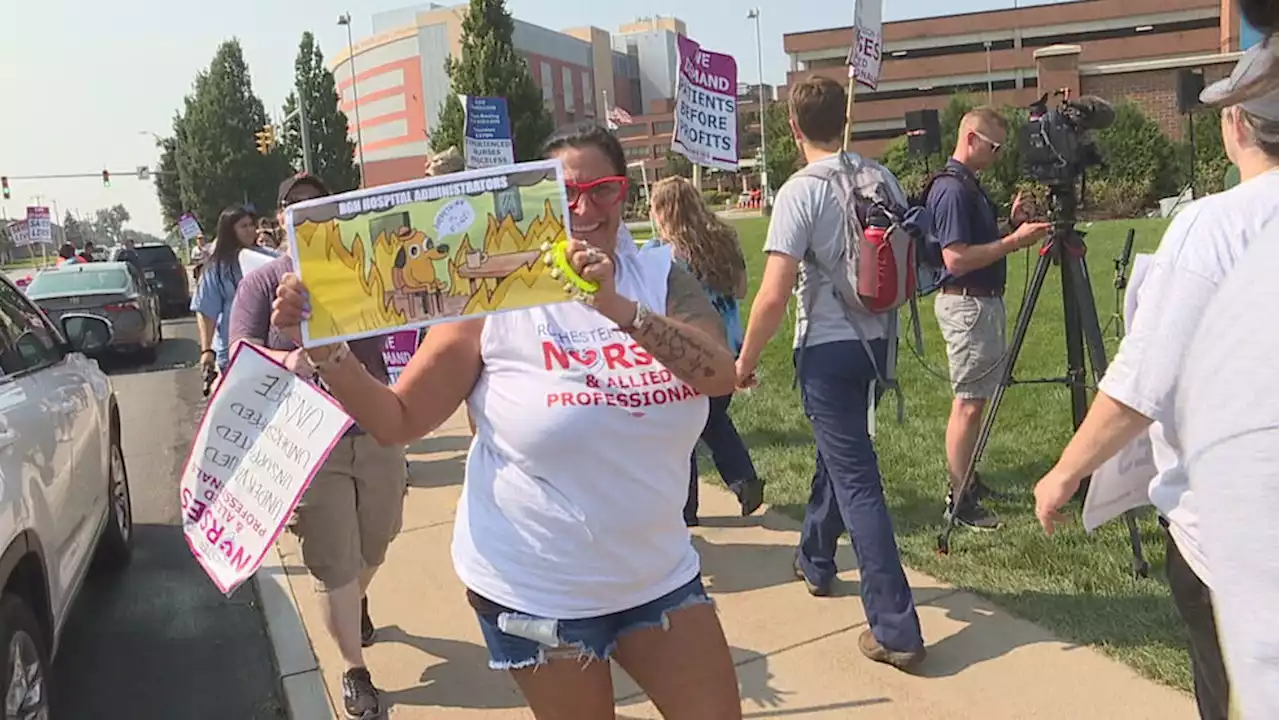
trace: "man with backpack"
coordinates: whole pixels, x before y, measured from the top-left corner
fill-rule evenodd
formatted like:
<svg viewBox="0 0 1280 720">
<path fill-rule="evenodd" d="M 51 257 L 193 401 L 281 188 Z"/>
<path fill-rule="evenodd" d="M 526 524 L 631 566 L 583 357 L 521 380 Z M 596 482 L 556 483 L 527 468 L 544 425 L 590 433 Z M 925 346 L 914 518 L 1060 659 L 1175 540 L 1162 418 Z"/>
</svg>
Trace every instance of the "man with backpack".
<svg viewBox="0 0 1280 720">
<path fill-rule="evenodd" d="M 1003 235 L 999 228 L 999 211 L 979 183 L 976 174 L 994 163 L 1007 138 L 1008 122 L 992 107 L 978 107 L 966 114 L 960 123 L 955 151 L 944 169 L 931 178 L 921 195 L 932 219 L 933 263 L 939 265 L 942 280 L 933 306 L 947 350 L 954 397 L 945 437 L 949 477 L 946 517 L 955 512 L 957 522 L 974 529 L 993 530 L 999 527 L 998 517 L 981 504 L 982 499 L 995 496 L 975 475 L 963 497 L 957 497 L 979 434 L 985 405 L 1000 384 L 1006 351 L 1006 312 L 1003 300 L 1006 278 L 1006 256 L 1041 241 L 1052 227 L 1048 222 L 1023 222 L 1011 234 Z M 1014 222 L 1020 220 L 1020 200 L 1015 198 L 1011 215 Z"/>
<path fill-rule="evenodd" d="M 876 292 L 864 294 L 857 265 L 882 259 L 879 253 L 862 250 L 867 242 L 889 239 L 905 248 L 893 218 L 906 210 L 908 202 L 896 179 L 882 165 L 841 151 L 845 120 L 846 92 L 829 78 L 813 77 L 794 86 L 790 93 L 790 127 L 809 167 L 791 177 L 778 192 L 765 247 L 767 258 L 758 293 L 753 303 L 738 364 L 739 386 L 750 386 L 762 351 L 781 325 L 794 286 L 798 304 L 794 360 L 805 413 L 811 423 L 817 448 L 816 471 L 794 570 L 813 596 L 829 595 L 837 569 L 834 561 L 838 538 L 848 529 L 859 564 L 862 602 L 870 628 L 859 636 L 859 650 L 870 659 L 906 670 L 919 662 L 925 653 L 920 625 L 898 551 L 868 427 L 868 408 L 875 400 L 875 385 L 892 388 L 892 339 L 896 330 L 895 312 L 905 290 L 915 293 L 911 256 L 899 257 L 898 273 L 909 278 L 909 287 L 890 287 L 887 294 L 900 296 L 879 306 Z M 877 216 L 892 216 L 885 228 L 875 228 Z"/>
</svg>

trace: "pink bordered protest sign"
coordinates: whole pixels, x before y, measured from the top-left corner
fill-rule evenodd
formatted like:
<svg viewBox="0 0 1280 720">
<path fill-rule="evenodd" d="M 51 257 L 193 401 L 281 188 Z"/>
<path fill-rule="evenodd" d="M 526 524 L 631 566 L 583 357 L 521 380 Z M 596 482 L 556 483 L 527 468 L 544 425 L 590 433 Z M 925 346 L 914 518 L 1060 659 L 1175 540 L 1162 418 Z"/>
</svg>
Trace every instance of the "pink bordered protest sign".
<svg viewBox="0 0 1280 720">
<path fill-rule="evenodd" d="M 180 503 L 184 535 L 195 557 L 222 593 L 229 595 L 258 570 L 326 457 L 353 422 L 332 398 L 249 344 L 240 342 L 202 418 L 180 481 Z"/>
</svg>

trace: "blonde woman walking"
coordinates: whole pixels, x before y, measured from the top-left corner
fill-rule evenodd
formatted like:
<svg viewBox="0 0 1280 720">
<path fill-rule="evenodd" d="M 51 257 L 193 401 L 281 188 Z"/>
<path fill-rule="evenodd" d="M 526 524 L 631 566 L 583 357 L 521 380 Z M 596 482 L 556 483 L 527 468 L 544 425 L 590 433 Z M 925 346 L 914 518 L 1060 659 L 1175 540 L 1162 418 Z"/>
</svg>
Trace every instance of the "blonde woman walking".
<svg viewBox="0 0 1280 720">
<path fill-rule="evenodd" d="M 654 184 L 651 200 L 651 213 L 659 238 L 649 245 L 668 244 L 675 260 L 685 266 L 698 281 L 724 324 L 728 347 L 737 356 L 744 339 L 738 304 L 747 293 L 747 269 L 735 230 L 709 209 L 693 183 L 677 175 Z M 733 394 L 710 398 L 710 413 L 700 438 L 711 451 L 713 461 L 723 480 L 739 499 L 742 516 L 750 516 L 763 502 L 763 481 L 758 477 L 749 453 L 728 412 Z M 689 495 L 684 511 L 686 526 L 698 526 L 698 469 L 696 450 L 691 458 Z"/>
</svg>

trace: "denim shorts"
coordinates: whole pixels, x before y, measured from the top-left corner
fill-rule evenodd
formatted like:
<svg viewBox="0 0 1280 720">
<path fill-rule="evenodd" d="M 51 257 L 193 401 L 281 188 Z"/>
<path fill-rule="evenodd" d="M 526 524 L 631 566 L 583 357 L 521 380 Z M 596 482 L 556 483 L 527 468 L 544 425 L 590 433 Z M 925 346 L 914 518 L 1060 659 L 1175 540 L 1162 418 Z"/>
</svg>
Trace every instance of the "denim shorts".
<svg viewBox="0 0 1280 720">
<path fill-rule="evenodd" d="M 476 611 L 490 656 L 489 667 L 496 670 L 511 670 L 538 666 L 557 659 L 606 660 L 612 655 L 621 636 L 637 630 L 660 627 L 666 630 L 669 626 L 669 613 L 696 605 L 713 603 L 706 593 L 699 575 L 681 587 L 653 601 L 631 609 L 598 617 L 566 620 L 547 619 L 522 613 L 499 605 L 467 590 L 468 601 Z"/>
</svg>

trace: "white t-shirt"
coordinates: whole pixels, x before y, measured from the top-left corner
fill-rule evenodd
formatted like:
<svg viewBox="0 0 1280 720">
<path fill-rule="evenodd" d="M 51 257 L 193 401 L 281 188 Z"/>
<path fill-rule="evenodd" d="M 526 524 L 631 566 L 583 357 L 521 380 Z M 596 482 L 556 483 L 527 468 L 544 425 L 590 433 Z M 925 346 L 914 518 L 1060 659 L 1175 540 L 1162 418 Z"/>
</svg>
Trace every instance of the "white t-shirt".
<svg viewBox="0 0 1280 720">
<path fill-rule="evenodd" d="M 1177 390 L 1176 421 L 1183 444 L 1183 457 L 1199 515 L 1203 550 L 1214 579 L 1212 591 L 1219 636 L 1241 718 L 1276 718 L 1280 711 L 1280 567 L 1276 553 L 1280 538 L 1276 517 L 1280 516 L 1280 324 L 1276 316 L 1280 303 L 1280 242 L 1274 220 L 1266 236 L 1259 236 L 1226 279 L 1205 314 L 1187 356 Z"/>
<path fill-rule="evenodd" d="M 1222 193 L 1203 198 L 1188 206 L 1172 220 L 1152 261 L 1152 267 L 1139 292 L 1135 317 L 1099 388 L 1112 398 L 1156 421 L 1149 429 L 1157 474 L 1148 487 L 1151 502 L 1170 523 L 1170 531 L 1183 557 L 1204 583 L 1213 588 L 1212 577 L 1201 547 L 1196 508 L 1183 463 L 1175 419 L 1175 386 L 1198 323 L 1222 281 L 1239 260 L 1252 240 L 1273 235 L 1280 199 L 1280 173 L 1273 170 Z"/>
<path fill-rule="evenodd" d="M 708 401 L 666 369 L 616 325 L 592 309 L 575 302 L 489 315 L 482 334 L 483 371 L 468 403 L 477 430 L 467 460 L 465 485 L 457 511 L 452 553 L 457 574 L 466 586 L 491 601 L 531 615 L 557 619 L 580 619 L 619 612 L 649 603 L 696 578 L 701 568 L 681 513 L 688 493 L 689 457 L 707 419 Z M 616 280 L 619 293 L 642 302 L 656 313 L 664 312 L 671 257 L 668 248 L 636 254 L 633 242 L 629 251 L 619 250 Z"/>
<path fill-rule="evenodd" d="M 811 252 L 827 267 L 833 267 L 845 243 L 845 216 L 834 190 L 826 180 L 798 174 L 787 180 L 777 194 L 771 216 L 764 251 L 784 254 L 801 261 L 795 294 L 797 306 L 794 347 L 798 348 L 808 328 L 807 347 L 838 341 L 884 338 L 887 333 L 891 314 L 872 315 L 855 308 L 846 309 L 818 265 L 806 256 Z M 903 207 L 907 204 L 905 195 L 895 181 L 889 184 L 889 191 Z M 856 165 L 877 165 L 874 161 L 849 153 L 850 161 Z M 822 164 L 838 164 L 839 156 L 833 155 L 816 162 Z M 856 318 L 856 325 L 850 322 L 850 313 Z M 893 178 L 886 169 L 884 175 Z"/>
</svg>

